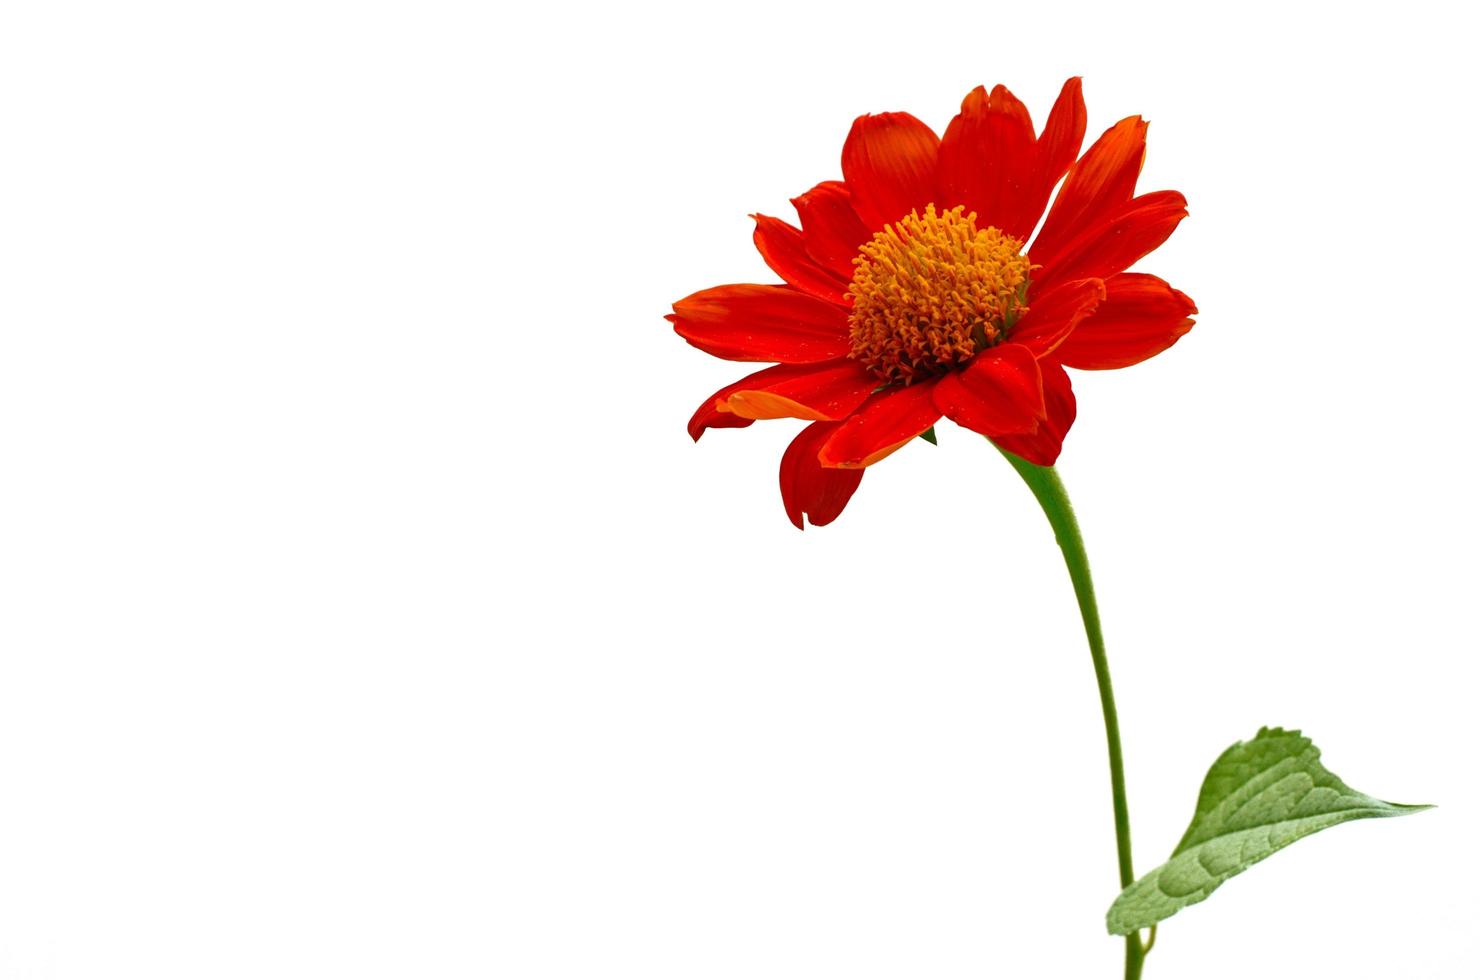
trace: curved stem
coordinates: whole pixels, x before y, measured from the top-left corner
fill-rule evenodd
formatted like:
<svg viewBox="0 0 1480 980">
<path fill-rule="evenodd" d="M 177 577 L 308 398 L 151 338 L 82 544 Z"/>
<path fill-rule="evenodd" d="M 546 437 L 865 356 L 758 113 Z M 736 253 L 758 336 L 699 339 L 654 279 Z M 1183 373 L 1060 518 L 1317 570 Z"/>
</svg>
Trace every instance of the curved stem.
<svg viewBox="0 0 1480 980">
<path fill-rule="evenodd" d="M 1122 890 L 1134 881 L 1128 808 L 1117 712 L 1087 554 L 1073 509 L 1061 479 L 1053 468 L 1038 466 L 998 447 L 1037 499 L 1054 531 L 1073 584 L 1092 658 L 1102 710 L 1108 751 L 1120 882 Z M 1126 936 L 1125 980 L 1139 980 L 1145 952 L 1139 932 Z"/>
</svg>

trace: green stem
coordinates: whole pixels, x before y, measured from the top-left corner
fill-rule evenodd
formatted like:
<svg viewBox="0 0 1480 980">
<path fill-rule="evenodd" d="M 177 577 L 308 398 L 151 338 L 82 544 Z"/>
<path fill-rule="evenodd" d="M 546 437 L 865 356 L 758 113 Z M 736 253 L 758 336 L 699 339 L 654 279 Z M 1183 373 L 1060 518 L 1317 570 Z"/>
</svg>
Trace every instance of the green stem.
<svg viewBox="0 0 1480 980">
<path fill-rule="evenodd" d="M 1039 502 L 1053 530 L 1062 553 L 1074 588 L 1091 654 L 1101 703 L 1108 751 L 1120 882 L 1122 890 L 1134 881 L 1128 808 L 1117 712 L 1086 549 L 1067 492 L 1055 469 L 1036 465 L 999 448 Z M 1139 932 L 1126 936 L 1125 980 L 1139 980 L 1145 953 Z"/>
</svg>

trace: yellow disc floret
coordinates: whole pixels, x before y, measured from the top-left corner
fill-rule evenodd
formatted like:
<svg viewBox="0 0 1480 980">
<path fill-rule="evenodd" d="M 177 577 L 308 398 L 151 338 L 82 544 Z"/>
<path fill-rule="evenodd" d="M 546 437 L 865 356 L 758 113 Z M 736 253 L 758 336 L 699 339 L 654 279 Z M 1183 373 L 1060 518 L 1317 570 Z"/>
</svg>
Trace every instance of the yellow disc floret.
<svg viewBox="0 0 1480 980">
<path fill-rule="evenodd" d="M 850 301 L 851 356 L 887 382 L 908 384 L 947 372 L 985 348 L 998 343 L 1023 311 L 1030 269 L 1029 259 L 1019 253 L 1023 243 L 991 227 L 978 230 L 974 213 L 964 213 L 962 205 L 939 214 L 932 203 L 922 215 L 915 211 L 877 234 L 861 248 L 847 295 Z"/>
</svg>

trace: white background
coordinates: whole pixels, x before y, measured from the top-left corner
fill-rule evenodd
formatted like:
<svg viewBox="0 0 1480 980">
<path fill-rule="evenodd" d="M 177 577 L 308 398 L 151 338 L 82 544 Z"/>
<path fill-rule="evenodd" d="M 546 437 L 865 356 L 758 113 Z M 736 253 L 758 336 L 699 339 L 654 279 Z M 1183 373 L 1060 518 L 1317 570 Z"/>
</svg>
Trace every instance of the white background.
<svg viewBox="0 0 1480 980">
<path fill-rule="evenodd" d="M 1302 842 L 1165 924 L 1147 978 L 1480 977 L 1475 600 L 1474 31 L 1453 5 L 837 4 L 647 5 L 8 3 L 0 31 L 0 978 L 488 977 L 503 980 L 871 980 L 1117 976 L 1121 946 L 1100 925 L 1117 887 L 1098 706 L 1066 575 L 1034 501 L 983 440 L 950 426 L 876 467 L 837 524 L 799 534 L 785 521 L 775 484 L 788 421 L 688 440 L 683 425 L 700 399 L 744 370 L 689 349 L 661 318 L 674 298 L 717 282 L 773 280 L 750 245 L 751 210 L 790 217 L 787 198 L 837 173 L 842 138 L 858 113 L 906 108 L 941 129 L 971 85 L 1006 82 L 1042 120 L 1065 77 L 1084 75 L 1092 138 L 1125 114 L 1153 121 L 1142 188 L 1183 190 L 1192 216 L 1145 265 L 1196 298 L 1200 325 L 1168 354 L 1130 371 L 1075 376 L 1081 411 L 1061 461 L 1094 559 L 1124 721 L 1139 869 L 1148 870 L 1176 843 L 1211 759 L 1264 723 L 1305 727 L 1337 773 L 1375 796 L 1441 807 L 1411 819 L 1357 823 Z"/>
</svg>

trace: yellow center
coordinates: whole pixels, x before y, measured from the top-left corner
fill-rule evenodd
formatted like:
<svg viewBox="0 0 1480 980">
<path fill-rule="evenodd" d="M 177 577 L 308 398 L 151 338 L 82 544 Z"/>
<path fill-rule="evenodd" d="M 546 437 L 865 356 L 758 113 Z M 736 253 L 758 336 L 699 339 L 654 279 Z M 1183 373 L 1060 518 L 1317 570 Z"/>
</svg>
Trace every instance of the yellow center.
<svg viewBox="0 0 1480 980">
<path fill-rule="evenodd" d="M 922 216 L 916 211 L 878 233 L 862 246 L 847 295 L 850 301 L 851 356 L 889 383 L 909 384 L 950 371 L 979 351 L 998 343 L 1023 311 L 1031 265 L 1027 257 L 1020 254 L 1022 243 L 993 227 L 978 230 L 974 213 L 965 214 L 962 205 L 939 214 L 931 203 Z"/>
</svg>

